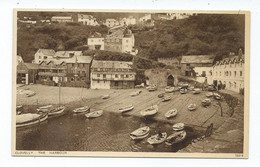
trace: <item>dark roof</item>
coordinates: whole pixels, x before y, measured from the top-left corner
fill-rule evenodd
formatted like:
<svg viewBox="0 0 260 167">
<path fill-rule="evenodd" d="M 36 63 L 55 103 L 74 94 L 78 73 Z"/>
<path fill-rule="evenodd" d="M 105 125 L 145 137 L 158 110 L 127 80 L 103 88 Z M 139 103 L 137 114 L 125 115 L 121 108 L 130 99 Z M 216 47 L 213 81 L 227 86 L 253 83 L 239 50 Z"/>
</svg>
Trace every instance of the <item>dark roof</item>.
<svg viewBox="0 0 260 167">
<path fill-rule="evenodd" d="M 29 69 L 39 69 L 39 65 L 38 64 L 30 63 L 22 63 Z"/>
<path fill-rule="evenodd" d="M 91 68 L 118 68 L 131 69 L 133 64 L 132 62 L 118 61 L 107 61 L 97 60 L 93 60 Z"/>
<path fill-rule="evenodd" d="M 184 55 L 183 57 L 182 55 L 181 64 L 200 64 L 198 63 L 207 64 L 211 64 L 209 63 L 213 64 L 214 61 L 216 56 L 214 55 Z"/>
</svg>

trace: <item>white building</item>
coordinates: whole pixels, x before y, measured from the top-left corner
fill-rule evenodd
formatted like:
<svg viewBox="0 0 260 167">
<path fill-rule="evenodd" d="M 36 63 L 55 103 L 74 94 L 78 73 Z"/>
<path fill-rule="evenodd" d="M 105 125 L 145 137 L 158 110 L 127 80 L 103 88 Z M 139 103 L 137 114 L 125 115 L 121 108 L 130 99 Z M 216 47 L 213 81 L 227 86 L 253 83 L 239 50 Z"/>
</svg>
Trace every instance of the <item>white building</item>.
<svg viewBox="0 0 260 167">
<path fill-rule="evenodd" d="M 95 26 L 99 25 L 95 17 L 91 15 L 78 14 L 77 16 L 78 18 L 78 22 L 84 24 L 84 25 Z"/>
<path fill-rule="evenodd" d="M 130 16 L 126 18 L 127 17 L 125 17 L 120 20 L 120 25 L 127 25 L 125 26 L 131 25 L 135 25 L 136 23 L 136 18 L 132 17 L 134 16 Z"/>
<path fill-rule="evenodd" d="M 91 89 L 121 89 L 134 88 L 135 77 L 136 73 L 134 72 L 132 67 L 134 63 L 131 62 L 117 61 L 109 61 L 93 60 L 91 68 L 91 73 L 90 77 L 91 81 Z"/>
<path fill-rule="evenodd" d="M 212 83 L 215 85 L 217 85 L 221 84 L 222 86 L 225 85 L 225 89 L 235 91 L 235 92 L 239 92 L 241 91 L 239 90 L 244 88 L 244 61 L 245 59 L 243 54 L 236 56 L 229 57 L 231 58 L 226 58 L 220 61 L 217 61 L 215 65 L 213 67 L 212 73 L 213 79 Z"/>
<path fill-rule="evenodd" d="M 144 16 L 139 18 L 139 22 L 142 23 L 144 23 L 149 20 L 152 20 L 152 18 L 151 14 L 145 14 Z"/>
<path fill-rule="evenodd" d="M 52 49 L 37 49 L 39 50 L 35 53 L 33 63 L 39 64 L 40 62 L 45 60 L 48 59 L 52 59 L 55 54 L 55 51 Z"/>
<path fill-rule="evenodd" d="M 110 28 L 112 28 L 112 27 L 120 25 L 119 21 L 118 21 L 115 19 L 106 19 L 105 25 Z"/>
<path fill-rule="evenodd" d="M 51 19 L 52 22 L 57 22 L 61 23 L 66 22 L 73 22 L 73 20 L 72 16 L 53 16 Z"/>
<path fill-rule="evenodd" d="M 99 33 L 96 32 L 88 38 L 88 43 L 89 49 L 94 50 L 104 50 L 104 37 Z"/>
</svg>

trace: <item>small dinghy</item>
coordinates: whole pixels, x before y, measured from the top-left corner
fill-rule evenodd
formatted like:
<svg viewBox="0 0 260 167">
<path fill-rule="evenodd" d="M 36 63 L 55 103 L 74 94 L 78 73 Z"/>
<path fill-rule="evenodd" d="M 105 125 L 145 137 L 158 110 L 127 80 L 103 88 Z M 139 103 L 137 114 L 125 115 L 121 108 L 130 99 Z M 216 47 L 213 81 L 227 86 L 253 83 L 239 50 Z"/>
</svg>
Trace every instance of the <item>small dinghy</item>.
<svg viewBox="0 0 260 167">
<path fill-rule="evenodd" d="M 94 111 L 86 114 L 84 115 L 88 118 L 94 118 L 102 116 L 103 112 L 103 110 L 98 110 L 96 111 Z"/>
<path fill-rule="evenodd" d="M 131 139 L 135 140 L 142 139 L 148 136 L 149 134 L 150 128 L 147 126 L 143 127 L 142 127 L 136 130 L 131 133 L 130 134 Z"/>
<path fill-rule="evenodd" d="M 130 111 L 134 109 L 134 107 L 131 103 L 131 105 L 119 108 L 119 111 L 123 113 L 124 112 Z"/>
<path fill-rule="evenodd" d="M 144 116 L 150 116 L 155 115 L 158 111 L 158 105 L 154 105 L 146 109 L 141 111 L 141 115 Z"/>
<path fill-rule="evenodd" d="M 150 144 L 154 145 L 155 144 L 159 144 L 165 141 L 167 136 L 167 134 L 168 133 L 164 132 L 163 133 L 162 132 L 160 136 L 159 134 L 154 135 L 147 139 L 147 142 Z"/>
<path fill-rule="evenodd" d="M 108 95 L 104 95 L 100 98 L 104 99 L 108 99 L 110 96 Z"/>
<path fill-rule="evenodd" d="M 59 106 L 59 107 L 52 109 L 48 112 L 48 116 L 50 117 L 59 116 L 64 114 L 65 106 Z"/>
<path fill-rule="evenodd" d="M 206 94 L 206 97 L 210 98 L 211 96 L 212 98 L 213 94 L 214 93 L 210 92 Z"/>
<path fill-rule="evenodd" d="M 31 97 L 35 95 L 36 93 L 32 91 L 29 91 L 26 93 L 27 97 Z"/>
<path fill-rule="evenodd" d="M 162 98 L 162 102 L 170 101 L 171 99 L 171 97 L 170 96 L 166 96 Z"/>
<path fill-rule="evenodd" d="M 192 111 L 196 109 L 196 104 L 190 104 L 188 107 L 189 110 Z"/>
<path fill-rule="evenodd" d="M 177 123 L 172 126 L 172 127 L 174 131 L 179 131 L 184 129 L 184 123 Z"/>
<path fill-rule="evenodd" d="M 165 117 L 168 118 L 169 118 L 173 117 L 177 115 L 177 109 L 175 108 L 171 110 L 170 110 L 165 113 Z"/>
<path fill-rule="evenodd" d="M 84 106 L 84 107 L 74 109 L 73 112 L 76 113 L 81 113 L 89 111 L 90 108 L 88 106 Z"/>
<path fill-rule="evenodd" d="M 197 88 L 196 87 L 193 91 L 193 94 L 199 94 L 201 91 L 201 89 Z"/>
<path fill-rule="evenodd" d="M 152 85 L 148 87 L 147 88 L 149 92 L 151 92 L 157 90 L 157 86 L 153 85 Z"/>
<path fill-rule="evenodd" d="M 207 98 L 203 100 L 202 100 L 201 104 L 202 102 L 202 106 L 206 107 L 210 105 L 211 104 L 211 100 Z"/>
<path fill-rule="evenodd" d="M 54 106 L 50 105 L 48 105 L 46 106 L 38 107 L 36 110 L 39 112 L 47 112 Z"/>
<path fill-rule="evenodd" d="M 213 96 L 214 96 L 216 100 L 220 100 L 221 99 L 221 95 L 217 94 L 219 93 L 214 93 Z"/>
<path fill-rule="evenodd" d="M 175 88 L 173 87 L 167 86 L 165 89 L 166 94 L 167 93 L 170 93 L 174 92 Z"/>
<path fill-rule="evenodd" d="M 44 121 L 47 120 L 48 116 L 48 114 L 47 113 L 43 114 L 39 114 L 28 113 L 26 114 L 17 115 L 16 118 L 16 126 L 17 128 L 22 127 L 28 126 L 31 125 L 39 124 L 39 123 Z"/>
<path fill-rule="evenodd" d="M 171 145 L 182 142 L 185 138 L 187 133 L 186 132 L 184 129 L 183 131 L 175 132 L 169 136 L 167 137 L 166 142 L 165 140 L 166 145 Z"/>
<path fill-rule="evenodd" d="M 133 92 L 129 95 L 133 97 L 138 95 L 143 91 L 139 90 L 134 92 Z"/>
<path fill-rule="evenodd" d="M 164 93 L 162 93 L 158 95 L 158 98 L 163 98 L 164 97 Z"/>
<path fill-rule="evenodd" d="M 186 94 L 187 93 L 187 89 L 181 88 L 180 91 L 181 94 Z"/>
</svg>

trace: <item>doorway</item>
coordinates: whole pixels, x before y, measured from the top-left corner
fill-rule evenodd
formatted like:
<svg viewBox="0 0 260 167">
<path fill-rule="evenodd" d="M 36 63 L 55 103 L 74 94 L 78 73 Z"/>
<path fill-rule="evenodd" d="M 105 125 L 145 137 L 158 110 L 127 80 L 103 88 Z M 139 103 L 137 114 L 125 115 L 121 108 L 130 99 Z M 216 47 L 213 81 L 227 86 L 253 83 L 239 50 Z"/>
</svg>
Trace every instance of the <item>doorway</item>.
<svg viewBox="0 0 260 167">
<path fill-rule="evenodd" d="M 173 75 L 169 75 L 167 79 L 167 86 L 174 86 L 174 79 Z"/>
</svg>

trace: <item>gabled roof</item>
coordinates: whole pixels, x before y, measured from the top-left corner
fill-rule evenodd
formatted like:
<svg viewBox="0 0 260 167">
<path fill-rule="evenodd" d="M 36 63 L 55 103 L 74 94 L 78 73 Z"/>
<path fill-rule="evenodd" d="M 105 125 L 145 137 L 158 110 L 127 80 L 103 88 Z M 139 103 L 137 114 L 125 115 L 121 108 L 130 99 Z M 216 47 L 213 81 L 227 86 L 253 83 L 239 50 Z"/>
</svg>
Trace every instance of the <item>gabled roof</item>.
<svg viewBox="0 0 260 167">
<path fill-rule="evenodd" d="M 75 56 L 71 58 L 63 61 L 67 62 L 65 63 L 87 63 L 87 64 L 91 63 L 92 59 L 92 57 L 90 56 Z"/>
<path fill-rule="evenodd" d="M 216 56 L 214 55 L 184 55 L 183 57 L 182 55 L 181 64 L 199 64 L 197 63 L 204 64 L 211 64 L 209 63 L 213 64 L 214 61 Z"/>
<path fill-rule="evenodd" d="M 101 33 L 96 32 L 92 34 L 91 34 L 89 38 L 104 38 Z"/>
<path fill-rule="evenodd" d="M 54 56 L 56 58 L 69 58 L 73 56 L 81 56 L 82 55 L 82 51 L 57 51 Z"/>
<path fill-rule="evenodd" d="M 78 14 L 78 18 L 87 19 L 94 19 L 94 16 L 90 15 L 80 14 Z"/>
<path fill-rule="evenodd" d="M 118 61 L 109 61 L 97 60 L 93 60 L 91 68 L 117 68 L 132 69 L 133 64 L 132 62 Z"/>
<path fill-rule="evenodd" d="M 37 49 L 39 50 L 35 53 L 39 53 L 49 56 L 54 56 L 55 52 L 53 49 Z"/>
<path fill-rule="evenodd" d="M 22 63 L 29 69 L 39 69 L 39 65 L 38 64 L 30 63 Z"/>
</svg>

